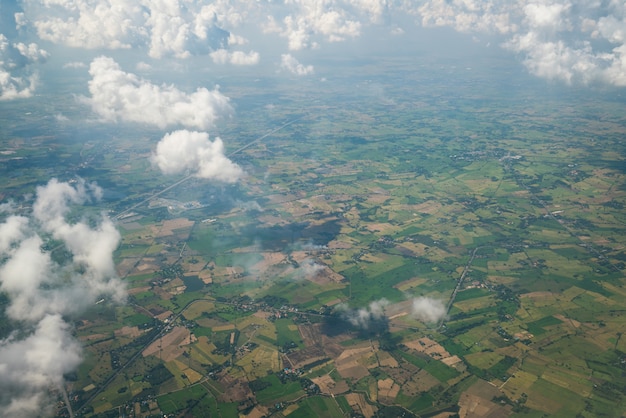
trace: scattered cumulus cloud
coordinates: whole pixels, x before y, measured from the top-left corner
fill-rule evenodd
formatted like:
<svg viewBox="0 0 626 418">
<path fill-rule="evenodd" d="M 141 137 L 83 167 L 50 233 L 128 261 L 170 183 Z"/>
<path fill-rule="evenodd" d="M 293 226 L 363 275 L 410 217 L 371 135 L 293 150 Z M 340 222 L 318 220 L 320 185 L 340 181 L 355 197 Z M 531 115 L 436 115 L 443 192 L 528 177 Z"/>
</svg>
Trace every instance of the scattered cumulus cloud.
<svg viewBox="0 0 626 418">
<path fill-rule="evenodd" d="M 0 100 L 9 100 L 21 98 L 26 98 L 32 96 L 37 84 L 38 80 L 37 74 L 33 69 L 34 64 L 44 62 L 49 55 L 48 52 L 40 48 L 34 43 L 11 42 L 4 34 L 0 33 Z"/>
<path fill-rule="evenodd" d="M 120 240 L 120 234 L 106 216 L 97 219 L 68 222 L 67 217 L 73 206 L 83 204 L 100 196 L 102 190 L 94 185 L 80 181 L 73 185 L 52 179 L 46 186 L 38 186 L 31 216 L 17 215 L 9 212 L 0 227 L 0 290 L 10 299 L 6 311 L 9 318 L 20 323 L 20 330 L 0 342 L 0 406 L 8 416 L 33 417 L 46 415 L 52 402 L 48 397 L 49 388 L 59 388 L 63 381 L 63 375 L 74 370 L 82 361 L 80 344 L 72 337 L 68 318 L 83 311 L 100 298 L 107 297 L 120 304 L 126 297 L 124 285 L 116 276 L 112 255 Z M 54 260 L 49 250 L 43 250 L 50 236 L 70 254 L 64 262 Z"/>
<path fill-rule="evenodd" d="M 371 328 L 374 324 L 379 322 L 385 318 L 384 310 L 390 303 L 387 299 L 383 298 L 379 300 L 373 301 L 366 307 L 358 309 L 351 309 L 345 304 L 338 304 L 335 309 L 341 313 L 342 318 L 343 318 L 355 327 L 366 330 Z"/>
<path fill-rule="evenodd" d="M 260 58 L 259 52 L 251 51 L 248 53 L 241 51 L 229 51 L 225 49 L 218 49 L 218 50 L 211 52 L 210 56 L 214 63 L 219 64 L 247 65 L 254 65 L 258 63 Z"/>
<path fill-rule="evenodd" d="M 281 54 L 281 68 L 291 73 L 296 75 L 301 76 L 309 75 L 314 73 L 314 68 L 311 64 L 306 66 L 300 63 L 296 58 L 289 54 Z"/>
<path fill-rule="evenodd" d="M 448 27 L 471 36 L 479 42 L 483 36 L 517 55 L 529 72 L 539 77 L 571 84 L 600 83 L 619 86 L 626 86 L 626 5 L 618 1 L 591 2 L 580 0 L 423 0 L 418 2 L 378 0 L 291 0 L 284 2 L 252 2 L 240 0 L 224 0 L 191 2 L 182 0 L 45 0 L 23 0 L 23 11 L 14 16 L 15 25 L 24 32 L 35 31 L 41 40 L 81 49 L 122 49 L 135 48 L 153 59 L 173 57 L 178 59 L 209 54 L 215 64 L 252 65 L 259 63 L 259 50 L 267 41 L 262 34 L 275 35 L 282 39 L 283 54 L 279 63 L 282 68 L 297 75 L 311 74 L 314 67 L 301 65 L 289 54 L 294 51 L 321 48 L 328 43 L 352 41 L 374 26 L 386 26 L 388 33 L 401 34 L 409 29 L 405 18 L 402 29 L 396 25 L 400 17 L 412 16 L 417 24 L 426 27 Z M 27 97 L 31 93 L 37 78 L 17 74 L 7 66 L 7 59 L 3 56 L 0 68 L 0 86 L 3 98 Z M 31 60 L 39 48 L 13 42 L 11 48 Z M 237 46 L 250 44 L 256 49 L 245 52 L 236 50 Z"/>
<path fill-rule="evenodd" d="M 449 26 L 460 32 L 479 33 L 503 36 L 501 46 L 520 55 L 523 63 L 530 73 L 539 77 L 571 84 L 578 83 L 582 84 L 599 83 L 626 87 L 626 46 L 625 42 L 626 26 L 626 5 L 622 2 L 587 2 L 582 0 L 528 1 L 519 0 L 511 2 L 493 0 L 484 2 L 432 0 L 424 3 L 416 10 L 424 26 Z"/>
<path fill-rule="evenodd" d="M 413 299 L 411 310 L 412 315 L 419 320 L 425 323 L 435 323 L 445 318 L 447 314 L 445 304 L 440 300 L 427 297 L 418 297 Z"/>
<path fill-rule="evenodd" d="M 141 47 L 147 48 L 149 57 L 158 58 L 166 56 L 184 58 L 201 53 L 225 44 L 228 37 L 228 32 L 218 27 L 218 21 L 215 13 L 223 11 L 225 6 L 223 1 L 208 9 L 200 3 L 174 0 L 155 1 L 151 0 L 134 1 L 128 0 L 50 0 L 42 2 L 34 0 L 25 0 L 24 9 L 40 39 L 75 48 L 92 49 L 107 49 L 111 50 Z"/>
<path fill-rule="evenodd" d="M 229 98 L 220 93 L 218 89 L 210 90 L 203 88 L 198 88 L 195 92 L 188 94 L 179 90 L 171 85 L 156 85 L 131 73 L 124 72 L 112 58 L 102 56 L 93 60 L 90 66 L 89 72 L 92 78 L 89 82 L 89 90 L 91 97 L 87 100 L 95 113 L 105 120 L 112 121 L 124 121 L 144 123 L 164 128 L 168 126 L 179 125 L 190 128 L 206 129 L 214 125 L 215 121 L 222 116 L 229 115 L 232 111 Z"/>
<path fill-rule="evenodd" d="M 224 148 L 222 140 L 218 137 L 211 141 L 207 133 L 184 130 L 178 130 L 164 136 L 158 144 L 156 150 L 151 159 L 153 164 L 157 166 L 163 174 L 178 174 L 189 172 L 195 176 L 201 178 L 216 180 L 228 183 L 233 183 L 243 176 L 243 170 L 224 155 Z"/>
</svg>

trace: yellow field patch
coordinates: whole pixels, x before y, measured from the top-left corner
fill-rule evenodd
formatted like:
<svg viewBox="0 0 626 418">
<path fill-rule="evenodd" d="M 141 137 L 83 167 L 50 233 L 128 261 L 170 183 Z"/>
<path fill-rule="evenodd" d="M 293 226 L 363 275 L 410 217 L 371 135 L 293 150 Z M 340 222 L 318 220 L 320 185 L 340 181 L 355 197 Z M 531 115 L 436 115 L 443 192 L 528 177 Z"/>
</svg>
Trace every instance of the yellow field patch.
<svg viewBox="0 0 626 418">
<path fill-rule="evenodd" d="M 221 364 L 229 358 L 229 356 L 224 356 L 217 354 L 212 353 L 217 347 L 211 342 L 209 342 L 207 336 L 201 336 L 193 346 L 191 352 L 194 359 L 197 352 L 201 354 L 201 355 L 215 364 Z"/>
<path fill-rule="evenodd" d="M 423 278 L 416 277 L 402 282 L 395 285 L 394 287 L 403 292 L 423 284 L 427 282 L 427 279 Z"/>
<path fill-rule="evenodd" d="M 275 349 L 264 346 L 259 346 L 249 353 L 246 353 L 243 358 L 242 358 L 237 361 L 237 365 L 243 368 L 249 377 L 253 376 L 258 378 L 267 375 L 268 370 L 278 371 L 280 368 L 279 354 Z"/>
<path fill-rule="evenodd" d="M 466 361 L 472 365 L 483 369 L 487 369 L 497 363 L 505 357 L 499 353 L 493 352 L 479 352 L 477 353 L 473 353 L 465 356 Z"/>
<path fill-rule="evenodd" d="M 477 309 L 493 306 L 495 303 L 494 296 L 490 295 L 485 296 L 466 300 L 459 302 L 455 302 L 454 306 L 464 312 L 467 312 L 472 310 Z"/>
<path fill-rule="evenodd" d="M 176 366 L 176 368 L 182 372 L 187 378 L 191 384 L 195 383 L 202 379 L 203 376 L 198 372 L 192 369 L 186 364 L 178 360 L 174 360 L 173 362 Z"/>
<path fill-rule="evenodd" d="M 416 205 L 412 205 L 412 210 L 419 213 L 427 214 L 431 214 L 439 212 L 442 206 L 438 201 L 434 200 L 430 200 L 423 203 Z"/>
<path fill-rule="evenodd" d="M 518 370 L 514 374 L 501 388 L 506 395 L 511 399 L 516 399 L 520 397 L 522 393 L 527 393 L 532 385 L 538 378 L 537 376 L 530 373 L 524 371 Z"/>
<path fill-rule="evenodd" d="M 209 301 L 199 300 L 190 305 L 184 312 L 184 316 L 189 320 L 193 320 L 199 317 L 204 313 L 212 312 L 215 308 L 215 304 Z"/>
<path fill-rule="evenodd" d="M 572 391 L 584 397 L 588 397 L 592 391 L 592 383 L 588 380 L 587 376 L 583 376 L 579 374 L 571 372 L 565 369 L 561 369 L 547 368 L 542 375 L 543 379 L 561 387 Z"/>
<path fill-rule="evenodd" d="M 215 332 L 217 332 L 233 330 L 235 329 L 235 325 L 233 324 L 226 324 L 228 325 L 223 325 L 214 327 L 211 329 Z"/>
<path fill-rule="evenodd" d="M 287 416 L 288 416 L 292 413 L 298 409 L 299 409 L 299 405 L 297 404 L 290 404 L 292 405 L 288 405 L 282 412 L 282 415 Z"/>
</svg>

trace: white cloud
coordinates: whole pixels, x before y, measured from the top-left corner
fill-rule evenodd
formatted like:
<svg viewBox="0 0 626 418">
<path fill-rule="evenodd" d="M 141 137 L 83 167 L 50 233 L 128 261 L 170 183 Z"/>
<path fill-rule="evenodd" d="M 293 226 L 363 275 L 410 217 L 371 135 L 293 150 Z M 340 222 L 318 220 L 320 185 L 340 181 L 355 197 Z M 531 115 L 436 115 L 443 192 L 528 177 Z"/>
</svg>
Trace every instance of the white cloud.
<svg viewBox="0 0 626 418">
<path fill-rule="evenodd" d="M 152 70 L 152 66 L 149 64 L 143 61 L 141 61 L 136 64 L 136 69 L 139 71 L 143 71 L 143 72 Z"/>
<path fill-rule="evenodd" d="M 440 0 L 431 0 L 424 3 L 415 10 L 421 17 L 423 26 L 449 26 L 460 32 L 495 32 L 504 34 L 513 32 L 517 30 L 517 25 L 514 21 L 515 15 L 519 15 L 518 5 L 516 1 L 503 3 L 495 1 L 457 0 L 452 1 Z M 409 9 L 408 12 L 416 12 Z"/>
<path fill-rule="evenodd" d="M 107 217 L 69 223 L 66 218 L 73 205 L 79 205 L 91 199 L 97 199 L 102 193 L 97 186 L 79 182 L 75 186 L 52 179 L 46 186 L 38 187 L 31 217 L 11 215 L 0 226 L 0 290 L 10 299 L 5 313 L 12 319 L 20 322 L 20 330 L 4 340 L 0 340 L 0 407 L 7 416 L 34 417 L 52 414 L 49 408 L 53 403 L 48 397 L 49 388 L 59 387 L 63 380 L 63 375 L 75 369 L 81 361 L 80 344 L 71 337 L 70 327 L 64 319 L 82 311 L 100 298 L 106 296 L 117 302 L 122 302 L 126 297 L 124 284 L 117 278 L 113 265 L 113 253 L 121 237 Z M 55 247 L 62 246 L 70 255 L 63 263 L 54 261 L 49 250 L 44 250 L 44 244 L 50 245 L 50 237 L 55 240 Z"/>
<path fill-rule="evenodd" d="M 502 43 L 503 47 L 522 55 L 522 62 L 531 73 L 539 77 L 571 84 L 603 83 L 619 86 L 626 86 L 626 8 L 623 2 L 590 2 L 582 0 L 520 1 L 506 2 L 494 0 L 480 2 L 473 0 L 430 0 L 421 5 L 417 11 L 425 26 L 448 26 L 462 32 L 478 32 L 505 35 L 506 39 Z"/>
<path fill-rule="evenodd" d="M 302 64 L 294 57 L 289 54 L 281 54 L 281 68 L 294 74 L 300 76 L 309 75 L 314 73 L 314 68 L 311 64 L 306 66 Z"/>
<path fill-rule="evenodd" d="M 165 174 L 178 174 L 189 171 L 196 177 L 216 180 L 229 183 L 233 183 L 243 176 L 243 170 L 224 155 L 223 143 L 220 137 L 211 142 L 208 134 L 204 132 L 196 132 L 184 130 L 179 130 L 164 136 L 158 144 L 155 152 L 152 157 L 152 162 Z"/>
<path fill-rule="evenodd" d="M 63 381 L 63 375 L 76 369 L 82 360 L 80 344 L 72 338 L 68 324 L 63 321 L 61 315 L 46 315 L 36 326 L 35 330 L 25 338 L 20 340 L 15 337 L 0 341 L 0 405 L 5 416 L 26 418 L 52 415 L 54 402 L 46 396 L 50 388 L 58 389 Z"/>
<path fill-rule="evenodd" d="M 42 2 L 32 0 L 26 2 L 25 9 L 29 14 L 40 38 L 55 43 L 63 44 L 71 47 L 91 49 L 102 48 L 113 49 L 130 48 L 136 40 L 147 36 L 145 25 L 145 10 L 140 3 L 129 0 L 101 0 L 97 1 L 79 0 L 50 0 Z"/>
<path fill-rule="evenodd" d="M 225 49 L 218 49 L 218 50 L 211 52 L 210 55 L 214 63 L 221 64 L 246 65 L 254 65 L 258 63 L 260 58 L 259 54 L 255 51 L 251 51 L 247 53 L 240 51 L 236 51 L 230 52 Z"/>
<path fill-rule="evenodd" d="M 248 43 L 248 39 L 245 38 L 241 36 L 230 33 L 229 37 L 228 38 L 228 44 L 229 46 L 240 45 L 244 45 Z"/>
<path fill-rule="evenodd" d="M 283 19 L 283 26 L 278 28 L 280 35 L 288 39 L 288 48 L 295 51 L 317 46 L 316 42 L 311 42 L 311 37 L 320 35 L 330 42 L 342 41 L 348 38 L 354 38 L 360 36 L 361 25 L 359 21 L 351 19 L 346 9 L 337 6 L 336 2 L 328 1 L 318 1 L 314 2 L 303 0 L 292 2 L 296 6 L 294 12 Z"/>
<path fill-rule="evenodd" d="M 442 301 L 427 297 L 419 297 L 412 300 L 412 315 L 416 317 L 419 320 L 426 323 L 435 323 L 446 317 L 447 312 L 446 311 L 446 307 Z"/>
<path fill-rule="evenodd" d="M 76 61 L 71 61 L 73 62 L 69 62 L 63 65 L 63 68 L 68 68 L 77 69 L 86 68 L 87 66 L 84 62 Z"/>
<path fill-rule="evenodd" d="M 131 73 L 124 72 L 113 59 L 106 57 L 98 57 L 91 63 L 89 71 L 93 79 L 89 82 L 89 90 L 92 96 L 88 100 L 94 112 L 105 120 L 112 121 L 126 121 L 144 123 L 164 128 L 168 126 L 177 125 L 193 128 L 206 129 L 214 125 L 217 119 L 232 112 L 229 98 L 221 94 L 217 88 L 211 91 L 205 88 L 199 88 L 193 93 L 187 94 L 170 85 L 157 86 Z"/>
<path fill-rule="evenodd" d="M 385 317 L 384 310 L 389 304 L 389 300 L 382 298 L 381 299 L 370 303 L 368 307 L 357 309 L 350 309 L 346 304 L 338 304 L 335 309 L 341 312 L 343 318 L 356 327 L 367 330 L 376 322 L 380 321 Z"/>
<path fill-rule="evenodd" d="M 291 51 L 317 48 L 328 42 L 337 42 L 356 39 L 372 25 L 387 25 L 390 33 L 401 33 L 394 18 L 413 14 L 423 26 L 447 26 L 464 33 L 498 36 L 504 47 L 521 55 L 522 62 L 535 75 L 568 83 L 584 83 L 601 82 L 620 86 L 626 84 L 624 57 L 622 51 L 626 35 L 625 8 L 623 2 L 612 1 L 558 0 L 425 0 L 421 2 L 376 0 L 292 0 L 281 2 L 251 2 L 240 0 L 222 0 L 194 2 L 185 0 L 80 0 L 25 0 L 24 12 L 16 15 L 16 23 L 21 27 L 32 25 L 42 39 L 78 48 L 141 48 L 152 58 L 174 57 L 180 58 L 211 53 L 212 61 L 223 64 L 250 65 L 259 62 L 258 52 L 226 51 L 228 47 L 250 43 L 258 51 L 266 42 L 254 33 L 276 34 L 286 40 L 285 48 Z M 26 97 L 31 94 L 36 78 L 16 76 L 3 65 L 4 73 L 0 73 L 0 86 L 4 86 L 4 98 Z M 286 61 L 285 68 L 300 76 L 312 71 L 312 66 L 289 65 Z M 245 37 L 233 32 L 245 33 Z"/>
<path fill-rule="evenodd" d="M 31 68 L 34 64 L 44 62 L 49 55 L 47 51 L 41 49 L 34 43 L 27 44 L 20 42 L 13 42 L 0 32 L 0 100 L 8 100 L 31 97 L 36 87 L 38 80 L 37 74 Z"/>
<path fill-rule="evenodd" d="M 228 32 L 222 30 L 216 26 L 215 12 L 225 9 L 223 2 L 208 9 L 201 4 L 182 0 L 49 0 L 42 2 L 34 0 L 26 0 L 25 8 L 40 38 L 52 42 L 76 48 L 93 49 L 126 49 L 134 47 L 147 47 L 149 57 L 157 58 L 170 55 L 179 58 L 186 58 L 201 50 L 205 52 L 210 48 L 215 48 L 226 43 Z"/>
</svg>

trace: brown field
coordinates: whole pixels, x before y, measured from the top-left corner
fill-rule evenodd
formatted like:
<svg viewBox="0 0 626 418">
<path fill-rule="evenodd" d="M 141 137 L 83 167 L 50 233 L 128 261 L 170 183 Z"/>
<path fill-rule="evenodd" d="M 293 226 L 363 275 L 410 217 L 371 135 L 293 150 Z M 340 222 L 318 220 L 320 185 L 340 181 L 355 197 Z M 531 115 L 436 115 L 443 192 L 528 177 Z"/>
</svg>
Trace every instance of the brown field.
<svg viewBox="0 0 626 418">
<path fill-rule="evenodd" d="M 432 358 L 440 360 L 450 357 L 450 354 L 439 344 L 428 337 L 424 337 L 417 340 L 406 342 L 405 341 L 404 345 L 411 349 L 428 354 Z"/>
<path fill-rule="evenodd" d="M 310 379 L 320 387 L 320 392 L 333 395 L 338 395 L 346 392 L 350 390 L 348 384 L 344 381 L 337 382 L 328 374 L 316 378 Z"/>
<path fill-rule="evenodd" d="M 167 310 L 155 316 L 158 319 L 162 321 L 164 321 L 173 315 L 173 312 L 169 310 Z"/>
<path fill-rule="evenodd" d="M 390 197 L 389 193 L 388 191 L 384 191 L 384 193 L 376 193 L 368 196 L 367 202 L 376 205 L 380 205 L 386 202 Z"/>
<path fill-rule="evenodd" d="M 128 327 L 130 326 L 125 326 L 120 329 L 114 331 L 115 336 L 117 337 L 124 336 L 132 338 L 136 338 L 141 335 L 142 332 L 139 330 L 138 326 Z"/>
<path fill-rule="evenodd" d="M 222 363 L 229 357 L 216 354 L 212 354 L 212 352 L 217 347 L 211 342 L 210 342 L 206 336 L 202 336 L 198 338 L 198 339 L 194 345 L 193 344 L 192 356 L 198 354 L 196 353 L 201 353 L 203 357 L 209 360 L 214 363 Z"/>
<path fill-rule="evenodd" d="M 184 315 L 186 319 L 194 320 L 199 317 L 206 312 L 211 312 L 215 309 L 215 305 L 213 302 L 202 300 L 198 300 L 189 306 L 185 311 Z"/>
<path fill-rule="evenodd" d="M 381 367 L 381 371 L 382 370 L 393 379 L 397 383 L 402 386 L 412 381 L 420 369 L 416 366 L 402 359 L 399 363 L 399 367 Z"/>
<path fill-rule="evenodd" d="M 394 226 L 390 224 L 384 223 L 369 223 L 365 225 L 367 229 L 372 232 L 378 232 L 382 234 L 391 234 L 397 227 Z"/>
<path fill-rule="evenodd" d="M 124 258 L 115 266 L 118 276 L 123 277 L 130 275 L 135 269 L 135 265 L 140 258 L 138 257 L 132 257 L 128 258 Z"/>
<path fill-rule="evenodd" d="M 412 308 L 412 300 L 407 300 L 396 303 L 388 305 L 385 309 L 385 314 L 390 320 L 404 316 L 410 313 Z"/>
<path fill-rule="evenodd" d="M 320 331 L 318 326 L 312 325 L 299 325 L 298 328 L 301 336 L 306 347 L 307 346 L 313 346 L 318 344 L 321 339 Z"/>
<path fill-rule="evenodd" d="M 128 293 L 129 295 L 133 295 L 147 291 L 151 289 L 151 287 L 149 286 L 144 286 L 142 287 L 138 287 L 130 289 L 128 289 Z"/>
<path fill-rule="evenodd" d="M 407 387 L 415 386 L 415 393 L 424 392 L 429 390 L 440 383 L 438 379 L 437 379 L 425 370 L 419 370 L 413 377 L 411 382 L 414 385 L 408 384 L 403 386 L 403 391 L 410 395 L 410 392 Z"/>
<path fill-rule="evenodd" d="M 350 393 L 345 395 L 346 400 L 352 409 L 357 412 L 362 414 L 364 417 L 369 418 L 374 416 L 377 410 L 375 406 L 370 405 L 362 394 L 358 393 Z"/>
<path fill-rule="evenodd" d="M 352 248 L 354 244 L 346 238 L 346 239 L 341 241 L 337 240 L 334 240 L 328 243 L 328 248 L 331 249 L 348 249 Z"/>
<path fill-rule="evenodd" d="M 403 281 L 393 286 L 394 287 L 403 292 L 407 290 L 418 286 L 422 284 L 426 283 L 427 279 L 423 278 L 416 277 L 411 279 Z"/>
<path fill-rule="evenodd" d="M 400 386 L 390 378 L 382 380 L 378 380 L 378 397 L 381 402 L 386 403 L 393 403 L 400 390 Z"/>
<path fill-rule="evenodd" d="M 227 331 L 236 329 L 234 324 L 225 324 L 227 325 L 216 326 L 211 329 L 215 332 Z"/>
<path fill-rule="evenodd" d="M 502 392 L 490 384 L 482 380 L 479 380 L 462 394 L 459 400 L 459 416 L 463 418 L 473 418 L 486 417 L 493 418 L 506 417 L 510 416 L 512 412 L 510 406 L 496 404 L 490 401 L 495 397 L 502 396 Z"/>
<path fill-rule="evenodd" d="M 132 222 L 122 222 L 119 224 L 123 229 L 131 231 L 136 230 L 140 230 L 144 228 L 144 226 L 139 223 L 135 221 L 130 221 Z"/>
<path fill-rule="evenodd" d="M 443 363 L 449 366 L 453 366 L 461 362 L 463 360 L 456 355 L 450 357 L 449 357 L 448 357 L 441 360 Z"/>
<path fill-rule="evenodd" d="M 247 381 L 231 377 L 229 374 L 223 374 L 220 380 L 220 382 L 225 389 L 223 395 L 222 393 L 221 400 L 224 402 L 239 402 L 244 401 L 248 398 L 254 396 L 248 385 Z"/>
<path fill-rule="evenodd" d="M 198 272 L 198 278 L 205 284 L 209 284 L 213 283 L 213 276 L 210 270 L 206 269 Z"/>
<path fill-rule="evenodd" d="M 185 218 L 178 218 L 176 219 L 168 220 L 164 220 L 161 227 L 157 230 L 158 226 L 154 228 L 154 232 L 156 237 L 162 237 L 174 235 L 174 231 L 180 229 L 189 228 L 194 225 L 195 222 Z"/>
<path fill-rule="evenodd" d="M 187 328 L 181 327 L 174 327 L 171 331 L 155 341 L 146 348 L 142 353 L 143 357 L 154 355 L 162 359 L 167 362 L 175 359 L 185 352 L 185 346 L 191 343 L 194 339 Z"/>
<path fill-rule="evenodd" d="M 309 346 L 304 349 L 296 351 L 291 353 L 286 356 L 293 368 L 300 368 L 310 363 L 327 357 L 322 347 L 316 346 Z"/>
<path fill-rule="evenodd" d="M 558 319 L 562 321 L 573 328 L 578 328 L 582 325 L 579 321 L 563 316 L 565 315 L 559 314 L 554 314 L 553 316 Z"/>
<path fill-rule="evenodd" d="M 108 335 L 99 333 L 100 334 L 91 334 L 78 337 L 80 341 L 86 342 L 99 340 L 99 339 L 108 337 Z M 117 333 L 118 331 L 119 330 L 114 331 Z"/>
<path fill-rule="evenodd" d="M 441 203 L 438 202 L 434 200 L 430 200 L 425 202 L 418 205 L 413 205 L 413 211 L 426 214 L 431 214 L 439 212 L 442 206 Z"/>
<path fill-rule="evenodd" d="M 399 364 L 397 360 L 391 355 L 387 352 L 380 350 L 382 351 L 378 351 L 377 355 L 380 366 L 386 367 L 390 367 L 394 368 L 399 366 Z M 372 366 L 372 367 L 376 367 L 375 362 Z"/>
<path fill-rule="evenodd" d="M 263 252 L 262 255 L 264 259 L 260 261 L 253 265 L 250 269 L 251 271 L 264 272 L 272 266 L 279 264 L 284 261 L 285 261 L 286 257 L 285 253 L 279 252 Z"/>
</svg>

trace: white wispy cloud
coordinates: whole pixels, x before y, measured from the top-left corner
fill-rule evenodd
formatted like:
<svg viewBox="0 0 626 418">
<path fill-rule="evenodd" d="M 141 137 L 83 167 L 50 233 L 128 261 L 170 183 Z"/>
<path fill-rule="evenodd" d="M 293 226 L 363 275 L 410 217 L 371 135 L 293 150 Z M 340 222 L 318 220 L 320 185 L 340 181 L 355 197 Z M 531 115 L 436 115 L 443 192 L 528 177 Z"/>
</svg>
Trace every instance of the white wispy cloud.
<svg viewBox="0 0 626 418">
<path fill-rule="evenodd" d="M 210 55 L 214 63 L 221 64 L 246 65 L 254 65 L 258 63 L 260 59 L 259 53 L 252 51 L 246 53 L 242 51 L 229 51 L 225 49 L 218 49 L 218 50 L 211 52 Z"/>
<path fill-rule="evenodd" d="M 296 75 L 301 76 L 309 75 L 314 73 L 314 67 L 311 65 L 304 65 L 299 62 L 296 58 L 289 54 L 281 54 L 281 68 L 291 73 Z"/>
<path fill-rule="evenodd" d="M 385 316 L 384 310 L 390 303 L 387 299 L 383 298 L 372 302 L 367 307 L 356 309 L 351 309 L 345 304 L 340 304 L 335 307 L 336 310 L 340 312 L 343 318 L 354 326 L 363 329 L 367 330 L 375 323 L 382 320 Z"/>
</svg>

